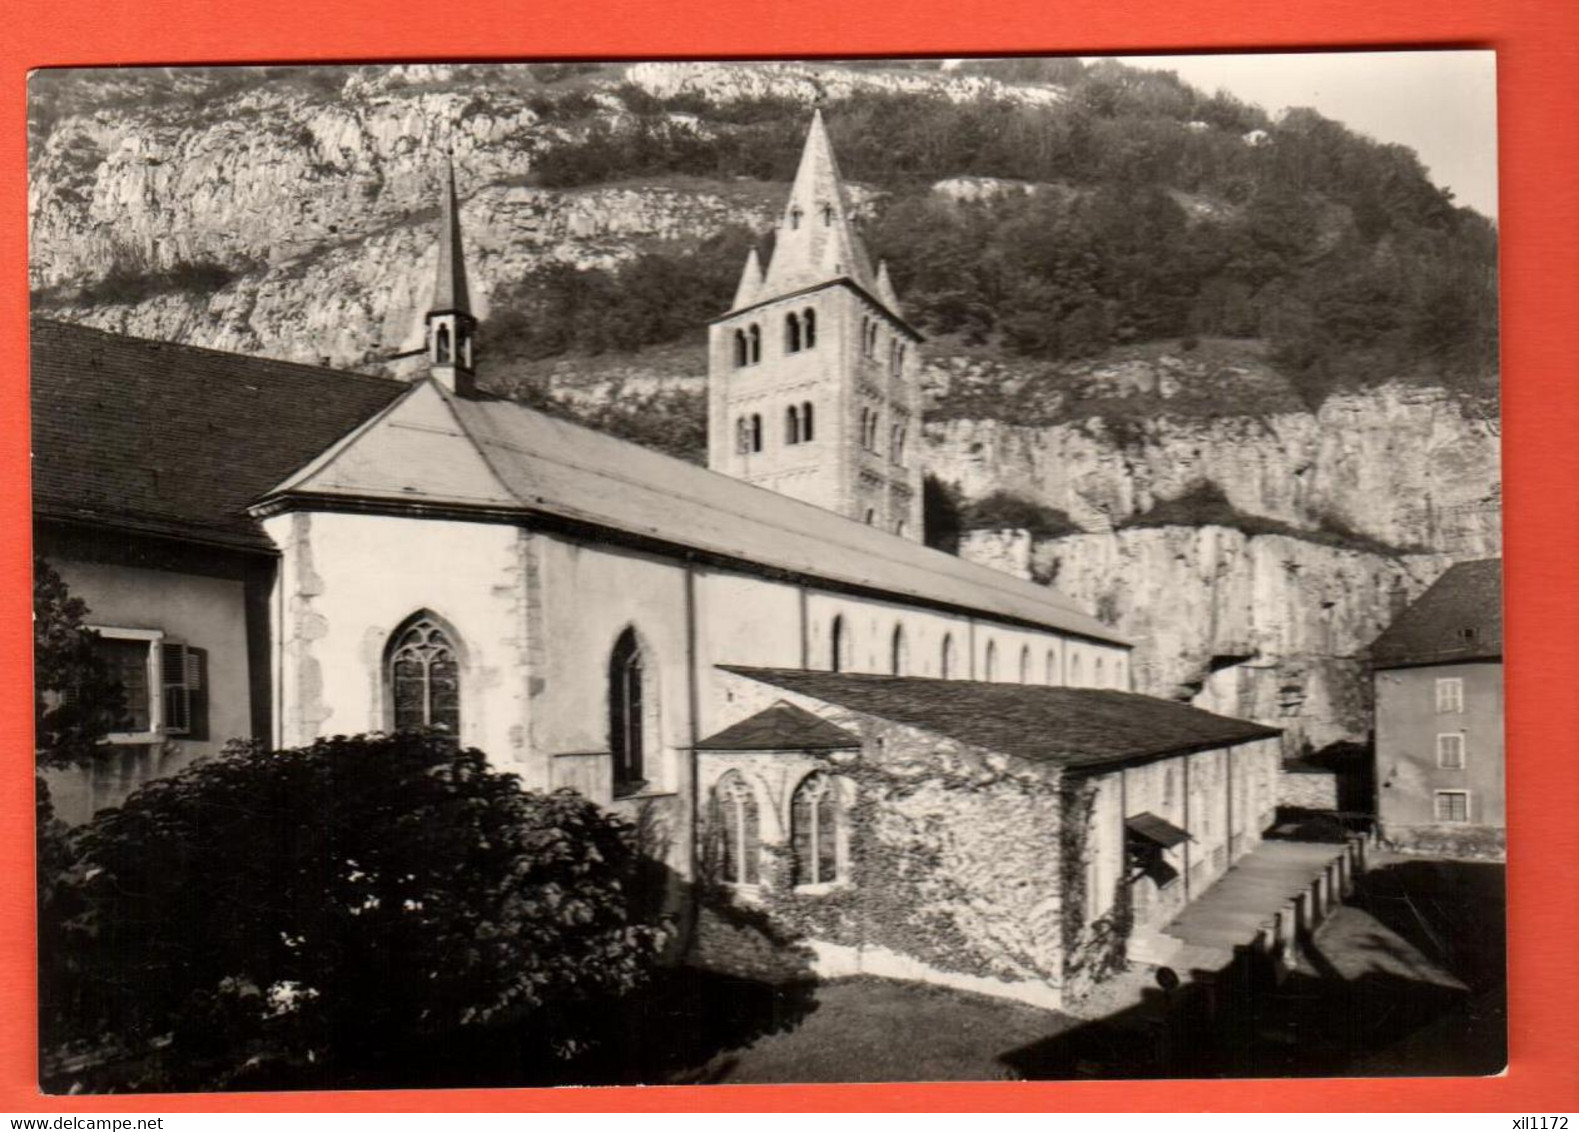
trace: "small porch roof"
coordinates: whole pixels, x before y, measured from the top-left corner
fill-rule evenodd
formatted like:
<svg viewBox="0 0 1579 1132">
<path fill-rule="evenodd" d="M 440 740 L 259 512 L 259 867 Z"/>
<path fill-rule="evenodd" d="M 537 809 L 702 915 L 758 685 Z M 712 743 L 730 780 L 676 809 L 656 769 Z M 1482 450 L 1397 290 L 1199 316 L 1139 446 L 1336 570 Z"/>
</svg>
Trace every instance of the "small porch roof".
<svg viewBox="0 0 1579 1132">
<path fill-rule="evenodd" d="M 1126 818 L 1125 825 L 1127 831 L 1146 841 L 1166 850 L 1193 839 L 1189 833 L 1163 818 L 1148 811 Z"/>
</svg>

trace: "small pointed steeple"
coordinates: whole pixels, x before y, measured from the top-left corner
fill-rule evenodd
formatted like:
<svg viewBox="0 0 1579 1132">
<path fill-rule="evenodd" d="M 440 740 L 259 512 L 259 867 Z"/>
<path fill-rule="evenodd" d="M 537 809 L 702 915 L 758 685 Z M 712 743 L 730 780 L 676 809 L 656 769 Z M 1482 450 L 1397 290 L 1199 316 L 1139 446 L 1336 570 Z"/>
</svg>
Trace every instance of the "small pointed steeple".
<svg viewBox="0 0 1579 1132">
<path fill-rule="evenodd" d="M 754 304 L 761 291 L 763 280 L 763 273 L 755 246 L 750 249 L 735 295 L 732 309 L 738 309 Z"/>
<path fill-rule="evenodd" d="M 472 312 L 464 256 L 453 156 L 448 154 L 445 186 L 441 195 L 436 276 L 430 306 L 426 316 L 428 357 L 431 377 L 457 395 L 470 397 L 475 394 L 474 349 L 477 321 Z"/>
<path fill-rule="evenodd" d="M 902 310 L 890 277 L 888 266 L 885 260 L 880 262 L 877 273 L 875 288 L 876 295 L 879 299 L 893 314 L 902 316 Z"/>
<path fill-rule="evenodd" d="M 793 186 L 779 227 L 775 249 L 760 292 L 761 297 L 785 293 L 845 276 L 870 291 L 874 286 L 869 263 L 852 223 L 852 210 L 820 109 L 816 110 L 810 126 Z"/>
</svg>

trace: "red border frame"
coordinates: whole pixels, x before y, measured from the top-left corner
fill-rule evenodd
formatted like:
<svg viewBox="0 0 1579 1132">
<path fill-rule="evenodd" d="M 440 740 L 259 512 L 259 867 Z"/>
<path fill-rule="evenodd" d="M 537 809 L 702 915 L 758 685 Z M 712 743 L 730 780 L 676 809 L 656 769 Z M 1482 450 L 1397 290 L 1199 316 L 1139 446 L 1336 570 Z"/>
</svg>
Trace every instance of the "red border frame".
<svg viewBox="0 0 1579 1132">
<path fill-rule="evenodd" d="M 608 0 L 594 12 L 572 0 L 472 0 L 435 7 L 410 0 L 289 0 L 221 5 L 195 0 L 18 0 L 0 43 L 0 267 L 8 284 L 0 298 L 0 475 L 13 487 L 0 497 L 0 528 L 9 533 L 0 555 L 0 669 L 5 676 L 0 725 L 9 767 L 0 779 L 0 858 L 11 863 L 0 900 L 0 1108 L 16 1112 L 559 1110 L 1311 1110 L 1564 1112 L 1579 1109 L 1579 1004 L 1572 958 L 1579 927 L 1573 863 L 1579 855 L 1579 780 L 1560 703 L 1571 703 L 1579 517 L 1572 491 L 1579 474 L 1579 370 L 1567 337 L 1579 318 L 1579 112 L 1579 8 L 1551 0 L 1313 0 L 1283 7 L 1258 0 L 993 0 L 973 6 L 946 0 L 746 0 L 727 6 L 715 0 Z M 1121 53 L 1383 47 L 1493 47 L 1499 54 L 1508 644 L 1511 1066 L 1501 1078 L 1462 1079 L 706 1087 L 665 1089 L 263 1094 L 224 1096 L 42 1098 L 35 1085 L 31 776 L 26 695 L 29 683 L 26 398 L 25 80 L 27 69 L 47 65 L 452 58 L 1052 53 Z"/>
</svg>

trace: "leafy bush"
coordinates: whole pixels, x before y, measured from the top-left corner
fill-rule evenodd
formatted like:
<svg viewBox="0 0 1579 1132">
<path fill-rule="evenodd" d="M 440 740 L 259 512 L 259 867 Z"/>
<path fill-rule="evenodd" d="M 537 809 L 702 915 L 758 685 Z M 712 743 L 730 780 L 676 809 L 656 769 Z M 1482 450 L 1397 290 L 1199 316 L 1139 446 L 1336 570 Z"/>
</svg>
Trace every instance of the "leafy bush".
<svg viewBox="0 0 1579 1132">
<path fill-rule="evenodd" d="M 126 703 L 124 690 L 96 649 L 99 634 L 87 626 L 88 609 L 83 599 L 72 596 L 64 580 L 47 560 L 35 553 L 33 564 L 33 604 L 35 745 L 40 765 L 64 765 L 85 761 L 95 753 L 99 740 L 124 722 Z"/>
<path fill-rule="evenodd" d="M 1039 539 L 1054 538 L 1082 530 L 1064 511 L 1018 496 L 1006 491 L 998 490 L 964 508 L 963 525 L 965 530 L 1014 528 L 1028 530 L 1032 536 Z"/>
<path fill-rule="evenodd" d="M 1117 524 L 1120 528 L 1147 528 L 1167 526 L 1203 527 L 1215 525 L 1237 530 L 1247 535 L 1279 535 L 1346 549 L 1388 556 L 1426 551 L 1423 547 L 1396 546 L 1357 531 L 1338 517 L 1324 513 L 1317 516 L 1317 525 L 1312 528 L 1297 527 L 1281 520 L 1240 511 L 1228 499 L 1220 486 L 1210 481 L 1200 481 L 1173 498 L 1156 500 L 1146 512 L 1126 519 Z"/>
<path fill-rule="evenodd" d="M 626 884 L 637 864 L 630 825 L 571 792 L 525 793 L 514 776 L 489 770 L 484 756 L 438 735 L 403 733 L 322 740 L 306 748 L 273 752 L 241 744 L 174 777 L 149 782 L 120 809 L 102 812 L 81 834 L 79 863 L 52 902 L 67 950 L 45 999 L 59 1032 L 91 1045 L 106 1036 L 144 1075 L 130 1084 L 168 1089 L 298 1081 L 305 1072 L 343 1083 L 421 1045 L 509 1024 L 542 1061 L 577 1054 L 609 1016 L 609 1004 L 644 981 L 661 936 L 629 915 Z"/>
</svg>

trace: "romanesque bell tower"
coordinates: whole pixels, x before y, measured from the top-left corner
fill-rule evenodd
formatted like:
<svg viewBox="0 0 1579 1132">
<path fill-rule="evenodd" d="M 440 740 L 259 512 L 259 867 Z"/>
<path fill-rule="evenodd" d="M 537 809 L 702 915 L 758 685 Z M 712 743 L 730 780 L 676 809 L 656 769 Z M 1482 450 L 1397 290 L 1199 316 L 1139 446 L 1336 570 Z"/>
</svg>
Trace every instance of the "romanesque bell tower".
<svg viewBox="0 0 1579 1132">
<path fill-rule="evenodd" d="M 754 251 L 749 255 L 730 311 L 711 323 L 709 362 L 709 467 L 917 541 L 922 539 L 921 400 L 918 388 L 920 335 L 904 321 L 884 263 L 875 272 L 852 221 L 849 202 L 819 110 L 813 119 L 791 193 L 778 228 L 772 260 L 763 268 Z"/>
</svg>

